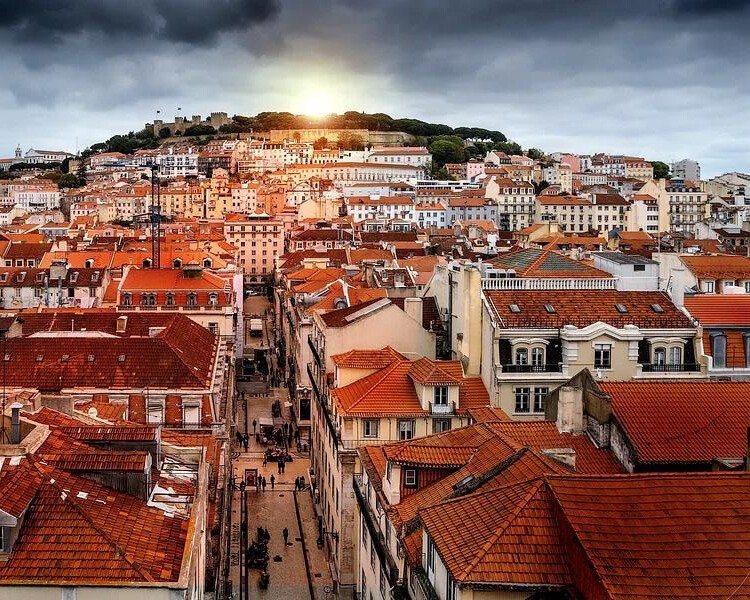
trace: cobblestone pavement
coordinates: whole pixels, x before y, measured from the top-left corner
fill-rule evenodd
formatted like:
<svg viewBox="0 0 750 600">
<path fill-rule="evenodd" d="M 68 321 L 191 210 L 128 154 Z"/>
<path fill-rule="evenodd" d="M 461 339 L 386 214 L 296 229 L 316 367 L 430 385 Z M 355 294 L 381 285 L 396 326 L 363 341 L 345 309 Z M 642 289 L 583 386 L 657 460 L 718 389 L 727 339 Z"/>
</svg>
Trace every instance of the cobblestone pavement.
<svg viewBox="0 0 750 600">
<path fill-rule="evenodd" d="M 331 586 L 330 572 L 324 551 L 318 550 L 316 545 L 317 527 L 312 500 L 309 491 L 297 492 L 297 498 L 302 526 L 300 530 L 295 503 L 294 480 L 301 475 L 307 476 L 309 461 L 307 456 L 292 452 L 293 462 L 286 464 L 285 474 L 279 474 L 276 462 L 263 466 L 263 447 L 252 438 L 247 452 L 236 450 L 233 459 L 234 474 L 237 482 L 242 480 L 245 469 L 258 469 L 258 474 L 265 477 L 268 483 L 265 491 L 258 492 L 253 488 L 247 490 L 248 520 L 248 533 L 250 540 L 255 539 L 258 526 L 264 526 L 270 533 L 269 558 L 270 587 L 266 590 L 260 590 L 258 584 L 259 570 L 251 569 L 249 573 L 249 598 L 266 598 L 276 600 L 302 600 L 310 597 L 310 580 L 316 599 L 324 600 L 335 597 L 324 592 L 324 586 Z M 269 396 L 247 396 L 247 419 L 251 424 L 253 419 L 271 416 L 271 405 L 277 398 L 283 407 L 288 394 L 284 388 L 272 388 Z M 238 490 L 234 492 L 232 523 L 232 558 L 230 575 L 235 592 L 234 597 L 239 598 L 239 586 L 240 494 Z M 244 404 L 241 400 L 237 424 L 245 422 Z M 303 533 L 310 568 L 309 581 L 303 547 Z M 289 531 L 289 545 L 284 546 L 282 531 L 286 527 Z M 277 480 L 273 490 L 269 484 L 272 473 Z M 285 420 L 289 419 L 288 411 L 284 409 Z"/>
</svg>

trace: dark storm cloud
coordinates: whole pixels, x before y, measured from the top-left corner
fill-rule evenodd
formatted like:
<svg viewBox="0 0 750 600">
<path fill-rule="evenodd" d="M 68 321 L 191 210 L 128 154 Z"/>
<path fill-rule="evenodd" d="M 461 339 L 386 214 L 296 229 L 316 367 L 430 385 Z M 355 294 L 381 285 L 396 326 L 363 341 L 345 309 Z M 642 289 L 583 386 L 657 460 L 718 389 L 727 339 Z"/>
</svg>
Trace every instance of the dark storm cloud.
<svg viewBox="0 0 750 600">
<path fill-rule="evenodd" d="M 30 44 L 59 44 L 78 34 L 90 34 L 102 36 L 126 36 L 135 44 L 147 39 L 200 45 L 212 42 L 222 33 L 242 30 L 267 21 L 279 13 L 279 0 L 73 0 L 67 3 L 54 0 L 0 0 L 0 31 L 6 30 L 17 40 Z"/>
<path fill-rule="evenodd" d="M 348 108 L 380 111 L 458 125 L 469 124 L 502 130 L 526 146 L 585 152 L 605 150 L 644 154 L 652 158 L 677 159 L 690 155 L 726 169 L 734 156 L 737 168 L 750 161 L 750 81 L 745 76 L 750 60 L 747 32 L 750 25 L 750 0 L 461 0 L 96 0 L 0 0 L 0 52 L 4 56 L 0 111 L 4 123 L 28 124 L 36 109 L 87 113 L 105 124 L 116 118 L 138 128 L 158 108 L 189 106 L 191 111 L 226 110 L 247 115 L 261 110 L 288 109 L 301 84 L 314 87 L 320 80 L 342 84 L 336 93 L 352 104 Z M 11 137 L 22 139 L 32 134 L 20 124 Z M 84 125 L 65 125 L 78 134 Z M 0 156 L 12 149 L 0 146 Z"/>
</svg>

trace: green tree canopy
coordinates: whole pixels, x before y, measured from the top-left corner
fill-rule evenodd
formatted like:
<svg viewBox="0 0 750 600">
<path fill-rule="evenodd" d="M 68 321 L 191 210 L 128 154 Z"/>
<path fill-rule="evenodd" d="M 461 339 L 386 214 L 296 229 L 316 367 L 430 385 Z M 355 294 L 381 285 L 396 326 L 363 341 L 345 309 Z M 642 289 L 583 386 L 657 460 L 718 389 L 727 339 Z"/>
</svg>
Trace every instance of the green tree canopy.
<svg viewBox="0 0 750 600">
<path fill-rule="evenodd" d="M 59 189 L 72 188 L 76 188 L 80 187 L 85 184 L 81 182 L 76 174 L 68 173 L 61 176 L 58 182 Z"/>
<path fill-rule="evenodd" d="M 433 162 L 441 167 L 448 163 L 461 163 L 466 161 L 466 152 L 463 140 L 456 136 L 440 136 L 433 139 L 429 145 L 429 149 L 433 157 Z"/>
<path fill-rule="evenodd" d="M 650 161 L 654 171 L 654 179 L 671 179 L 670 169 L 669 165 L 661 161 Z"/>
</svg>

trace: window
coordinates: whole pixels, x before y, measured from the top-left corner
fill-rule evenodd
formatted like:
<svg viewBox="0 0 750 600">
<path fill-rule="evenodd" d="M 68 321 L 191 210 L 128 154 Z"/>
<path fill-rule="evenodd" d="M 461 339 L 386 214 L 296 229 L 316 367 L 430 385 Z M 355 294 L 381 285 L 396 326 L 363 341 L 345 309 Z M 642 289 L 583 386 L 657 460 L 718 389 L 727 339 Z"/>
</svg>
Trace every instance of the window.
<svg viewBox="0 0 750 600">
<path fill-rule="evenodd" d="M 368 438 L 378 438 L 378 430 L 379 420 L 363 420 L 363 437 Z"/>
<path fill-rule="evenodd" d="M 172 293 L 167 293 L 166 295 L 166 299 L 165 301 L 166 305 L 171 306 L 175 305 L 175 295 Z"/>
<path fill-rule="evenodd" d="M 702 284 L 703 291 L 707 293 L 713 293 L 714 291 L 714 281 L 703 281 Z"/>
<path fill-rule="evenodd" d="M 519 387 L 514 389 L 515 401 L 515 413 L 528 413 L 530 410 L 530 387 Z"/>
<path fill-rule="evenodd" d="M 682 364 L 682 348 L 675 346 L 670 348 L 669 355 L 669 363 L 673 365 L 678 365 Z"/>
<path fill-rule="evenodd" d="M 127 293 L 123 294 L 123 305 L 126 306 L 130 306 L 132 303 L 132 296 L 130 293 Z"/>
<path fill-rule="evenodd" d="M 726 368 L 726 336 L 722 334 L 715 334 L 711 336 L 711 348 L 713 360 L 713 366 L 716 368 Z"/>
<path fill-rule="evenodd" d="M 619 313 L 624 314 L 628 312 L 627 308 L 625 305 L 621 304 L 617 303 L 619 304 L 615 304 L 615 307 L 618 312 Z"/>
<path fill-rule="evenodd" d="M 643 264 L 634 264 L 633 267 L 634 272 L 641 272 L 645 271 L 645 265 Z"/>
<path fill-rule="evenodd" d="M 433 419 L 433 433 L 440 433 L 448 431 L 451 429 L 451 419 Z"/>
<path fill-rule="evenodd" d="M 8 527 L 4 527 L 0 526 L 0 552 L 5 553 L 9 553 L 11 549 L 10 539 L 11 537 L 12 528 Z"/>
<path fill-rule="evenodd" d="M 147 411 L 147 422 L 150 424 L 161 424 L 163 421 L 163 406 L 158 404 L 149 404 Z"/>
<path fill-rule="evenodd" d="M 441 406 L 447 406 L 448 402 L 448 386 L 438 386 L 434 388 L 434 404 Z"/>
<path fill-rule="evenodd" d="M 209 321 L 208 326 L 209 331 L 215 335 L 219 335 L 219 327 L 218 323 L 214 322 L 210 322 Z"/>
<path fill-rule="evenodd" d="M 537 347 L 531 350 L 531 362 L 532 366 L 536 369 L 540 369 L 544 364 L 544 349 Z"/>
<path fill-rule="evenodd" d="M 654 355 L 653 362 L 658 366 L 664 366 L 666 362 L 666 349 L 663 347 L 658 347 L 654 349 Z"/>
<path fill-rule="evenodd" d="M 611 368 L 611 344 L 595 344 L 594 349 L 594 368 L 600 368 L 607 369 Z"/>
<path fill-rule="evenodd" d="M 197 294 L 191 292 L 188 296 L 187 301 L 187 305 L 190 306 L 196 306 L 197 304 Z"/>
<path fill-rule="evenodd" d="M 524 348 L 518 348 L 515 353 L 515 365 L 528 365 L 528 349 Z"/>
<path fill-rule="evenodd" d="M 366 550 L 368 546 L 369 536 L 365 520 L 362 517 L 362 545 Z"/>
<path fill-rule="evenodd" d="M 521 311 L 520 307 L 516 304 L 514 303 L 509 305 L 509 309 L 511 313 L 520 313 Z"/>
<path fill-rule="evenodd" d="M 186 426 L 192 425 L 194 426 L 200 424 L 200 407 L 196 405 L 192 406 L 183 406 L 183 425 Z"/>
<path fill-rule="evenodd" d="M 218 296 L 216 293 L 213 293 L 209 294 L 209 305 L 214 307 L 217 306 L 218 302 Z"/>
<path fill-rule="evenodd" d="M 549 387 L 534 387 L 534 401 L 533 412 L 538 413 L 544 413 L 545 409 L 546 398 L 549 392 Z"/>
<path fill-rule="evenodd" d="M 141 305 L 143 305 L 152 306 L 156 304 L 156 298 L 154 294 L 143 294 L 141 297 Z"/>
<path fill-rule="evenodd" d="M 399 439 L 402 440 L 412 439 L 414 436 L 414 431 L 415 425 L 414 420 L 399 420 Z"/>
<path fill-rule="evenodd" d="M 664 311 L 662 307 L 657 303 L 655 303 L 650 305 L 653 312 L 658 313 L 663 313 Z"/>
<path fill-rule="evenodd" d="M 427 564 L 427 568 L 428 574 L 434 573 L 435 561 L 435 553 L 434 544 L 431 537 L 427 536 L 426 560 Z"/>
<path fill-rule="evenodd" d="M 392 465 L 389 461 L 387 464 L 386 473 L 387 480 L 390 482 L 391 481 L 392 469 Z"/>
<path fill-rule="evenodd" d="M 405 469 L 404 474 L 404 483 L 405 487 L 413 488 L 417 486 L 417 469 Z"/>
<path fill-rule="evenodd" d="M 456 600 L 457 595 L 456 592 L 456 585 L 454 580 L 450 573 L 447 573 L 446 578 L 446 600 Z"/>
</svg>

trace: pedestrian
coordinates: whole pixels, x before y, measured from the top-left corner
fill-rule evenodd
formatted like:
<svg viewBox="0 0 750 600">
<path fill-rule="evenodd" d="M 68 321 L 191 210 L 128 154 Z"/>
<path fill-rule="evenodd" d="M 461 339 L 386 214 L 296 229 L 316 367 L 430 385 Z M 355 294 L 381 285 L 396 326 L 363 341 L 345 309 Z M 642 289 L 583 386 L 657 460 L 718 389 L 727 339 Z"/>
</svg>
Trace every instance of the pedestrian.
<svg viewBox="0 0 750 600">
<path fill-rule="evenodd" d="M 265 493 L 266 487 L 266 480 L 264 476 L 262 479 L 262 488 Z"/>
<path fill-rule="evenodd" d="M 284 545 L 287 546 L 288 544 L 288 540 L 289 532 L 288 528 L 284 527 L 282 533 L 284 540 Z"/>
<path fill-rule="evenodd" d="M 285 464 L 286 464 L 284 460 L 282 458 L 281 467 L 281 473 L 284 474 L 285 472 Z"/>
<path fill-rule="evenodd" d="M 268 458 L 266 453 L 264 453 L 264 457 L 262 465 L 264 467 L 268 466 L 267 465 L 267 458 Z"/>
<path fill-rule="evenodd" d="M 246 434 L 243 439 L 244 450 L 246 454 L 248 452 L 249 440 L 249 438 Z"/>
<path fill-rule="evenodd" d="M 270 535 L 267 529 L 265 527 L 264 530 L 264 537 L 267 543 L 270 542 Z"/>
<path fill-rule="evenodd" d="M 252 423 L 253 427 L 253 431 L 254 435 L 256 433 L 257 421 L 254 419 Z"/>
<path fill-rule="evenodd" d="M 272 490 L 274 489 L 275 483 L 276 480 L 274 475 L 272 474 L 270 478 L 270 481 Z"/>
<path fill-rule="evenodd" d="M 284 457 L 280 456 L 277 463 L 277 469 L 279 474 L 283 473 L 282 472 L 283 466 L 283 458 Z"/>
</svg>

